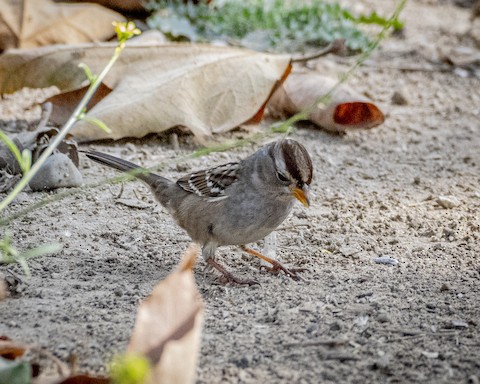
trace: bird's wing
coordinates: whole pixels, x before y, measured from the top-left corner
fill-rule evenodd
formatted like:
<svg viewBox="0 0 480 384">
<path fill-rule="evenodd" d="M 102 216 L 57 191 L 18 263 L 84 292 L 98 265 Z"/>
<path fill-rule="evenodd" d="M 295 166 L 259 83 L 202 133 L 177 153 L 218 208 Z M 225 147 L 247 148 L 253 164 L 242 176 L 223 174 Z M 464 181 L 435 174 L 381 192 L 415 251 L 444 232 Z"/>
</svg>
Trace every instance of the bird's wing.
<svg viewBox="0 0 480 384">
<path fill-rule="evenodd" d="M 225 195 L 225 189 L 237 181 L 240 162 L 232 162 L 206 170 L 198 171 L 184 176 L 177 181 L 177 184 L 186 191 L 190 192 L 202 197 L 206 197 L 210 198 L 215 197 L 220 197 Z"/>
</svg>

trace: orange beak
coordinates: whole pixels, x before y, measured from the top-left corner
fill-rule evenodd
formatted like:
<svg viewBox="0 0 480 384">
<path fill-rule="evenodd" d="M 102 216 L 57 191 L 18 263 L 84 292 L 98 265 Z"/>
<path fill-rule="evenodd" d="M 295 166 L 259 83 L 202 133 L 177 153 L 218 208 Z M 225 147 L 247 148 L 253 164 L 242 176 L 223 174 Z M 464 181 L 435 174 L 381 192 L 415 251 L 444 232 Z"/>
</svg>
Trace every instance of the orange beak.
<svg viewBox="0 0 480 384">
<path fill-rule="evenodd" d="M 304 206 L 308 208 L 310 204 L 309 202 L 308 195 L 308 186 L 304 184 L 303 188 L 295 187 L 292 188 L 292 193 L 295 198 L 301 202 Z"/>
</svg>

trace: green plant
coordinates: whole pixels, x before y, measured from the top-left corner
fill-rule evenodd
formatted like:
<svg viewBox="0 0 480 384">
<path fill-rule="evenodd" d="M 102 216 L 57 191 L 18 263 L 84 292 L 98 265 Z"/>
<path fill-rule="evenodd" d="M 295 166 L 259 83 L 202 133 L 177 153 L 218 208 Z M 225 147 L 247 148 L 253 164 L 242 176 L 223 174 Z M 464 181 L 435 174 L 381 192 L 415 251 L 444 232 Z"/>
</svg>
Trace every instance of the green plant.
<svg viewBox="0 0 480 384">
<path fill-rule="evenodd" d="M 60 251 L 62 247 L 59 243 L 54 243 L 40 246 L 35 248 L 20 252 L 13 246 L 12 242 L 12 238 L 11 234 L 7 232 L 2 240 L 0 240 L 0 264 L 19 263 L 22 267 L 26 275 L 30 277 L 30 270 L 27 263 L 27 260 L 35 257 Z"/>
<path fill-rule="evenodd" d="M 111 59 L 101 73 L 97 76 L 93 75 L 90 70 L 85 64 L 80 64 L 90 82 L 90 86 L 82 99 L 66 123 L 42 153 L 38 160 L 31 167 L 31 154 L 27 149 L 21 153 L 15 144 L 4 132 L 0 131 L 0 140 L 3 141 L 14 155 L 20 166 L 23 174 L 22 178 L 6 198 L 0 202 L 0 211 L 6 208 L 21 191 L 27 186 L 29 182 L 42 166 L 55 149 L 63 140 L 76 121 L 83 119 L 98 126 L 102 129 L 108 130 L 105 124 L 97 119 L 89 118 L 85 117 L 85 109 L 88 102 L 91 98 L 106 75 L 117 60 L 125 46 L 125 42 L 130 38 L 141 33 L 133 22 L 126 23 L 114 23 L 115 29 L 117 34 L 118 44 Z M 0 263 L 8 263 L 17 262 L 21 264 L 24 269 L 26 274 L 30 274 L 26 260 L 29 258 L 58 251 L 61 247 L 57 244 L 50 244 L 41 246 L 28 251 L 20 252 L 12 246 L 11 235 L 7 233 L 0 242 Z"/>
<path fill-rule="evenodd" d="M 300 50 L 309 46 L 313 47 L 324 46 L 338 38 L 344 38 L 348 48 L 354 51 L 364 51 L 372 40 L 359 28 L 359 24 L 372 24 L 384 27 L 389 21 L 374 12 L 369 15 L 354 16 L 350 11 L 336 3 L 329 3 L 324 0 L 298 1 L 269 0 L 271 1 L 253 0 L 240 1 L 236 0 L 214 1 L 208 4 L 204 2 L 197 4 L 176 0 L 151 0 L 147 5 L 154 13 L 148 20 L 150 27 L 159 29 L 172 39 L 198 41 L 218 39 L 233 40 L 248 45 L 254 41 L 256 45 L 277 50 Z M 397 18 L 394 23 L 388 24 L 395 29 L 400 29 L 404 26 Z"/>
<path fill-rule="evenodd" d="M 145 383 L 152 370 L 149 360 L 142 356 L 132 355 L 125 354 L 127 355 L 117 356 L 110 365 L 110 371 L 113 383 L 116 384 L 141 384 Z"/>
<path fill-rule="evenodd" d="M 115 29 L 117 34 L 118 44 L 111 59 L 101 73 L 97 76 L 92 75 L 90 69 L 84 64 L 81 65 L 91 83 L 86 93 L 68 120 L 61 129 L 31 168 L 27 167 L 23 159 L 24 153 L 21 159 L 22 170 L 25 168 L 22 178 L 9 195 L 5 199 L 0 202 L 0 211 L 4 209 L 25 187 L 42 166 L 55 149 L 62 141 L 70 130 L 75 122 L 85 118 L 85 109 L 88 102 L 91 98 L 106 75 L 117 60 L 125 46 L 125 42 L 130 38 L 141 33 L 136 27 L 134 23 L 129 22 L 127 23 L 114 23 Z M 2 131 L 0 137 L 15 155 L 18 161 L 20 158 L 19 151 L 11 140 L 10 141 Z M 88 121 L 97 125 L 102 129 L 108 129 L 104 124 L 95 119 L 88 119 Z"/>
</svg>

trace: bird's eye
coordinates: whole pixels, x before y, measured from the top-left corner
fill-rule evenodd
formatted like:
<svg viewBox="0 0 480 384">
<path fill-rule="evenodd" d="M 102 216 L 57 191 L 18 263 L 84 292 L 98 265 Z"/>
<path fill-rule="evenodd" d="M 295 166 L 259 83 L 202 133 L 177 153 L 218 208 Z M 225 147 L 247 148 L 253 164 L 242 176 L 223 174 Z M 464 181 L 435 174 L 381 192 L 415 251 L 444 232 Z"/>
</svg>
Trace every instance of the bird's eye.
<svg viewBox="0 0 480 384">
<path fill-rule="evenodd" d="M 286 176 L 279 172 L 277 172 L 277 177 L 280 181 L 284 182 L 288 182 L 289 180 Z"/>
</svg>

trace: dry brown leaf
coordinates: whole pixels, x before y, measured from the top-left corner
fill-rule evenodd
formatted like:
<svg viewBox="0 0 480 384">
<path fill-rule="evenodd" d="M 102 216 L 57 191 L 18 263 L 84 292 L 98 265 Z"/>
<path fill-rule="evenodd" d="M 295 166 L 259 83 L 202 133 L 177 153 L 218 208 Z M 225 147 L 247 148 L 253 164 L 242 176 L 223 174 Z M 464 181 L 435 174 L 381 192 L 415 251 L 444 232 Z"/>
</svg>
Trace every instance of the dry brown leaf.
<svg viewBox="0 0 480 384">
<path fill-rule="evenodd" d="M 375 127 L 384 122 L 384 115 L 378 107 L 364 96 L 360 95 L 349 87 L 340 84 L 330 96 L 326 105 L 318 105 L 309 115 L 309 120 L 328 131 L 341 133 L 353 129 L 367 129 Z M 267 107 L 274 113 L 280 113 L 295 114 L 312 106 L 318 100 L 329 92 L 337 84 L 336 80 L 314 73 L 292 73 L 275 93 Z"/>
<path fill-rule="evenodd" d="M 124 17 L 120 14 L 95 4 L 57 4 L 50 0 L 0 0 L 0 51 L 10 48 L 31 48 L 51 44 L 74 43 L 102 41 L 114 36 L 112 21 L 125 21 Z"/>
<path fill-rule="evenodd" d="M 0 336 L 0 357 L 10 360 L 14 360 L 19 357 L 23 356 L 28 347 L 25 345 L 17 343 L 11 340 L 5 336 Z"/>
<path fill-rule="evenodd" d="M 109 378 L 105 377 L 97 377 L 89 375 L 83 374 L 78 374 L 80 375 L 75 375 L 62 380 L 56 383 L 57 384 L 108 384 L 112 382 Z"/>
<path fill-rule="evenodd" d="M 89 85 L 72 91 L 65 92 L 55 95 L 44 101 L 52 103 L 52 111 L 49 122 L 58 125 L 63 125 L 69 118 L 78 104 L 85 94 L 89 87 Z M 88 111 L 105 97 L 112 91 L 109 87 L 102 83 L 88 103 L 86 109 Z"/>
<path fill-rule="evenodd" d="M 149 133 L 160 132 L 176 126 L 186 126 L 200 139 L 204 139 L 213 133 L 224 132 L 232 129 L 260 114 L 272 91 L 290 69 L 290 56 L 266 54 L 243 49 L 205 45 L 179 44 L 166 45 L 137 43 L 128 46 L 104 81 L 113 91 L 87 114 L 100 119 L 112 129 L 111 135 L 83 121 L 78 122 L 72 131 L 77 137 L 89 140 L 130 137 L 142 137 Z M 113 54 L 114 44 L 94 44 L 81 46 L 45 47 L 27 52 L 12 51 L 0 56 L 0 93 L 9 93 L 24 87 L 40 88 L 55 85 L 64 91 L 79 88 L 85 80 L 84 72 L 76 66 L 82 61 L 98 74 Z"/>
<path fill-rule="evenodd" d="M 140 12 L 145 11 L 144 4 L 145 6 L 145 0 L 53 0 L 56 2 L 73 2 L 92 3 L 96 3 L 108 8 L 121 11 L 134 12 Z"/>
<path fill-rule="evenodd" d="M 192 244 L 185 254 L 180 267 L 155 287 L 151 295 L 141 303 L 138 309 L 136 322 L 127 351 L 128 353 L 145 355 L 154 366 L 149 383 L 193 383 L 195 378 L 196 364 L 200 345 L 201 329 L 203 314 L 203 303 L 196 286 L 192 269 L 199 251 L 198 246 Z"/>
</svg>

